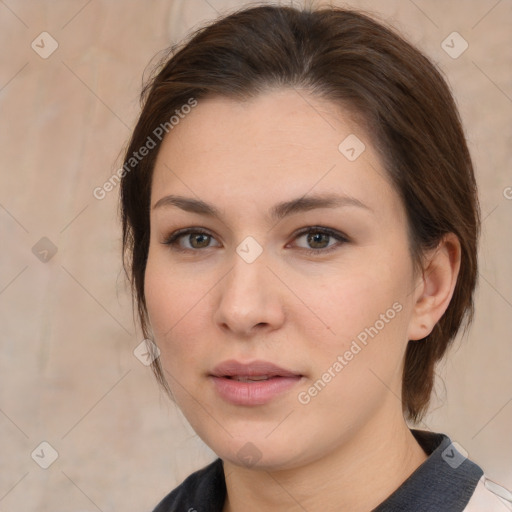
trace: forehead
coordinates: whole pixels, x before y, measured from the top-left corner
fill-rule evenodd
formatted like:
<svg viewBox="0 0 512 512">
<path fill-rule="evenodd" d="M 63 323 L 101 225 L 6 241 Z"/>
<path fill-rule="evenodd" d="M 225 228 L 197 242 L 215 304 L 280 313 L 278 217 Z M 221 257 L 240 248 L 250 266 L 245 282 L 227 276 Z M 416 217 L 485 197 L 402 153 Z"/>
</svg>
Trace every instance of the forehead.
<svg viewBox="0 0 512 512">
<path fill-rule="evenodd" d="M 355 197 L 366 203 L 397 201 L 397 196 L 367 135 L 353 119 L 336 104 L 299 90 L 285 89 L 266 93 L 244 102 L 222 97 L 204 99 L 170 131 L 162 143 L 154 170 L 152 193 L 152 205 L 164 194 L 177 194 L 200 197 L 209 202 L 226 206 L 230 203 L 256 204 L 262 207 L 312 192 L 318 193 L 335 192 Z"/>
</svg>

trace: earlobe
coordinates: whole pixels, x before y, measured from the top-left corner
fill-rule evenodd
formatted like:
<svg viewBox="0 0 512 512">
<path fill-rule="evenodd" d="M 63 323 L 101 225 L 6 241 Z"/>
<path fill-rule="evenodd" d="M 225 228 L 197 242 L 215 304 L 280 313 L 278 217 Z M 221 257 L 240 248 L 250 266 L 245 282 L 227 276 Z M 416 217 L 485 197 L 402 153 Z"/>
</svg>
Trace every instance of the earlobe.
<svg viewBox="0 0 512 512">
<path fill-rule="evenodd" d="M 408 340 L 419 340 L 428 336 L 447 309 L 453 295 L 460 267 L 461 255 L 460 243 L 456 235 L 448 232 L 441 240 L 437 247 L 426 254 L 424 258 L 424 265 L 420 284 L 415 299 L 414 310 L 409 327 Z"/>
</svg>

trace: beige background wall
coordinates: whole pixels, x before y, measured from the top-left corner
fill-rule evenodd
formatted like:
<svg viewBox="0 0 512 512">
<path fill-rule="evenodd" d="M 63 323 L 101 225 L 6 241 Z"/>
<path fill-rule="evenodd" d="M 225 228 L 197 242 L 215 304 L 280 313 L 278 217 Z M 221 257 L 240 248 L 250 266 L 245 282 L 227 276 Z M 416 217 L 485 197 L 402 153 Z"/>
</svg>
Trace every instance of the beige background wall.
<svg viewBox="0 0 512 512">
<path fill-rule="evenodd" d="M 117 189 L 98 201 L 91 192 L 110 176 L 138 113 L 138 96 L 143 70 L 155 53 L 181 38 L 192 26 L 242 2 L 215 0 L 108 0 L 0 0 L 0 247 L 0 511 L 150 511 L 157 501 L 188 474 L 212 458 L 175 409 L 159 391 L 151 373 L 132 353 L 141 339 L 134 326 L 120 262 L 120 230 L 116 212 Z M 510 129 L 512 117 L 511 48 L 512 4 L 507 0 L 458 1 L 397 0 L 344 2 L 376 13 L 399 28 L 441 65 L 456 94 L 476 165 L 484 220 L 476 320 L 471 332 L 440 371 L 439 398 L 422 427 L 444 432 L 462 445 L 493 479 L 512 489 L 512 350 L 510 320 L 512 313 L 512 186 Z M 470 44 L 464 53 L 454 60 L 441 47 L 442 41 L 455 30 Z M 51 39 L 36 37 L 45 30 L 58 42 L 58 49 L 45 60 L 30 47 L 33 39 L 40 54 L 51 50 Z M 40 442 L 47 441 L 59 455 L 47 470 L 37 465 L 51 462 L 52 449 Z"/>
</svg>

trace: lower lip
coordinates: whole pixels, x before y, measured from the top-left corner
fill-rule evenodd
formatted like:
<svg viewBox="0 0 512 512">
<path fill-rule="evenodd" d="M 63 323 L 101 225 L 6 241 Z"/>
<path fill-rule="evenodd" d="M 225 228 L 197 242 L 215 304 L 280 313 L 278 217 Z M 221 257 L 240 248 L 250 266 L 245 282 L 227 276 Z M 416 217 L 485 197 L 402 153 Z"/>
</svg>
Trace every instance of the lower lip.
<svg viewBox="0 0 512 512">
<path fill-rule="evenodd" d="M 216 377 L 212 376 L 211 378 L 215 386 L 217 393 L 226 401 L 235 405 L 254 406 L 266 404 L 279 395 L 287 391 L 295 385 L 301 380 L 301 376 L 291 377 L 275 377 L 261 381 L 243 382 L 223 377 Z"/>
</svg>

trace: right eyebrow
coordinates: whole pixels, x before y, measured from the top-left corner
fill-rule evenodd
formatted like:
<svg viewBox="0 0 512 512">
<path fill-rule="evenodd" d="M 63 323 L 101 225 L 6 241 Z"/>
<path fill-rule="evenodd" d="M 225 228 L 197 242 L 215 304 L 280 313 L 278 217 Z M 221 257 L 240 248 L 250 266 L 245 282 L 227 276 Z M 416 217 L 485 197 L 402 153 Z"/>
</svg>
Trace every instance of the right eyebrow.
<svg viewBox="0 0 512 512">
<path fill-rule="evenodd" d="M 153 209 L 164 207 L 175 206 L 185 211 L 204 215 L 212 217 L 220 218 L 220 211 L 214 206 L 201 200 L 173 195 L 167 195 L 158 200 L 154 205 Z"/>
</svg>

